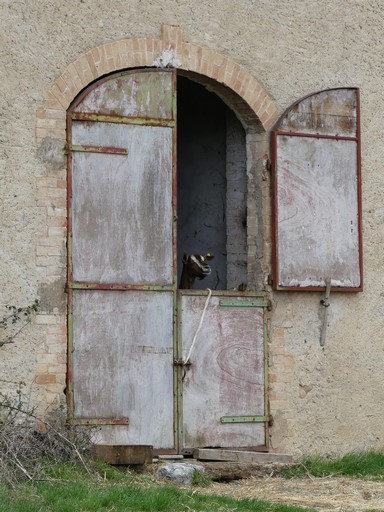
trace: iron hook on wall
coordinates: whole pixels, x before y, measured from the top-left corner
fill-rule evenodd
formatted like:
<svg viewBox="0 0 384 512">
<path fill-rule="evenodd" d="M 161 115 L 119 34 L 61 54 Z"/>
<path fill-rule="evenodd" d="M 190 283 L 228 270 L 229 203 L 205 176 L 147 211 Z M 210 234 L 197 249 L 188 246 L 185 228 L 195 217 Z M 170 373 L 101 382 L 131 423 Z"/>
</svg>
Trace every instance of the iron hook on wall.
<svg viewBox="0 0 384 512">
<path fill-rule="evenodd" d="M 330 301 L 331 279 L 332 278 L 327 278 L 325 281 L 326 287 L 325 296 L 324 298 L 320 300 L 320 303 L 323 307 L 323 319 L 320 340 L 320 346 L 322 347 L 325 345 L 326 337 L 328 309 L 330 305 L 329 299 Z"/>
</svg>

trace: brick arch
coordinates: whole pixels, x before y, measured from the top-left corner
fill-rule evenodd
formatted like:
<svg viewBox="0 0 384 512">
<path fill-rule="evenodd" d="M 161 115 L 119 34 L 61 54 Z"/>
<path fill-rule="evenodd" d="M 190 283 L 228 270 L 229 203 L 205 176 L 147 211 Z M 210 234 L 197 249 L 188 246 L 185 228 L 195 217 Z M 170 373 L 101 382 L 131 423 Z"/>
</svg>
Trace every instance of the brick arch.
<svg viewBox="0 0 384 512">
<path fill-rule="evenodd" d="M 239 116 L 245 126 L 253 124 L 256 120 L 263 131 L 268 131 L 278 119 L 278 110 L 273 100 L 263 87 L 245 68 L 219 53 L 213 50 L 184 41 L 180 27 L 164 25 L 162 29 L 162 38 L 131 38 L 105 44 L 89 51 L 70 64 L 49 90 L 46 95 L 43 108 L 38 110 L 37 117 L 36 134 L 38 141 L 49 136 L 65 141 L 65 115 L 67 109 L 77 94 L 93 81 L 107 74 L 121 69 L 137 67 L 171 66 L 193 74 L 211 79 L 219 85 L 216 91 Z"/>
</svg>

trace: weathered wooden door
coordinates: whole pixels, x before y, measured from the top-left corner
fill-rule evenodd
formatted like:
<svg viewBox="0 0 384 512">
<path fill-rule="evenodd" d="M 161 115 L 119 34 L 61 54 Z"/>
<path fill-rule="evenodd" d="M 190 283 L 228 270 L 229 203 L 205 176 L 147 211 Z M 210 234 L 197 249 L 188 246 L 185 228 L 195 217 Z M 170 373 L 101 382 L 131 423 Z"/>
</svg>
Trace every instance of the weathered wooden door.
<svg viewBox="0 0 384 512">
<path fill-rule="evenodd" d="M 107 77 L 87 89 L 72 105 L 68 114 L 68 188 L 69 222 L 68 254 L 69 330 L 68 400 L 71 416 L 76 423 L 99 426 L 97 442 L 111 444 L 152 445 L 155 449 L 172 452 L 207 446 L 255 447 L 265 445 L 265 312 L 266 303 L 261 293 L 241 297 L 225 292 L 215 292 L 206 308 L 206 317 L 189 366 L 185 364 L 185 355 L 204 309 L 206 292 L 179 293 L 177 289 L 175 123 L 175 72 L 170 70 L 135 70 Z"/>
<path fill-rule="evenodd" d="M 182 415 L 181 433 L 183 450 L 188 452 L 197 447 L 210 447 L 262 449 L 266 446 L 266 425 L 268 418 L 266 407 L 266 309 L 269 303 L 262 293 L 251 293 L 236 295 L 232 292 L 215 292 L 210 298 L 207 293 L 182 291 L 179 316 L 180 320 L 180 344 L 184 362 L 191 363 L 184 366 L 181 377 L 182 385 L 181 405 Z"/>
<path fill-rule="evenodd" d="M 75 422 L 100 425 L 100 441 L 109 443 L 148 444 L 167 450 L 175 450 L 173 402 L 173 301 L 175 290 L 174 238 L 174 205 L 171 197 L 174 184 L 174 135 L 175 125 L 174 106 L 175 72 L 164 70 L 126 72 L 110 77 L 89 88 L 75 103 L 68 114 L 69 192 L 69 263 L 68 284 L 70 295 L 70 318 L 69 405 Z"/>
<path fill-rule="evenodd" d="M 282 115 L 273 132 L 274 162 L 274 272 L 273 281 L 275 288 L 300 291 L 324 289 L 328 280 L 333 291 L 352 292 L 363 291 L 361 172 L 360 127 L 360 101 L 359 90 L 355 88 L 335 88 L 312 94 L 296 102 Z"/>
</svg>

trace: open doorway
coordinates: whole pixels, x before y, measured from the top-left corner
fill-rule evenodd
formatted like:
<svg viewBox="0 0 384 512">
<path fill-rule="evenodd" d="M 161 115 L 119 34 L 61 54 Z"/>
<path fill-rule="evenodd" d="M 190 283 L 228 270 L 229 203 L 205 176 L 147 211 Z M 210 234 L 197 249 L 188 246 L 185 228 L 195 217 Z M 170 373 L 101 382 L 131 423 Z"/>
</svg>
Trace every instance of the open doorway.
<svg viewBox="0 0 384 512">
<path fill-rule="evenodd" d="M 212 273 L 202 281 L 196 281 L 195 288 L 200 289 L 224 290 L 237 288 L 246 285 L 247 275 L 246 226 L 246 155 L 245 132 L 240 122 L 233 113 L 219 97 L 202 85 L 183 76 L 178 76 L 177 91 L 178 130 L 177 134 L 178 200 L 178 280 L 181 272 L 181 259 L 184 252 L 202 254 L 211 253 L 215 256 L 211 263 Z"/>
</svg>

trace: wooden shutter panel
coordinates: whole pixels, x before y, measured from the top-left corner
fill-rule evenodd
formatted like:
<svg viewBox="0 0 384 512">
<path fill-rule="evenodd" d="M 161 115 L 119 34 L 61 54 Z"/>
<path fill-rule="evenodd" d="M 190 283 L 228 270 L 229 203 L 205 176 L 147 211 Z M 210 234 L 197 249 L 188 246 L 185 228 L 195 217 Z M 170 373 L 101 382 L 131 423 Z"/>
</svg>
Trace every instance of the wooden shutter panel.
<svg viewBox="0 0 384 512">
<path fill-rule="evenodd" d="M 342 291 L 362 291 L 361 201 L 359 91 L 355 88 L 339 88 L 319 92 L 298 101 L 282 115 L 273 133 L 274 179 L 274 264 L 273 281 L 276 289 L 311 290 L 324 289 L 326 279 L 331 279 L 332 289 Z"/>
</svg>

